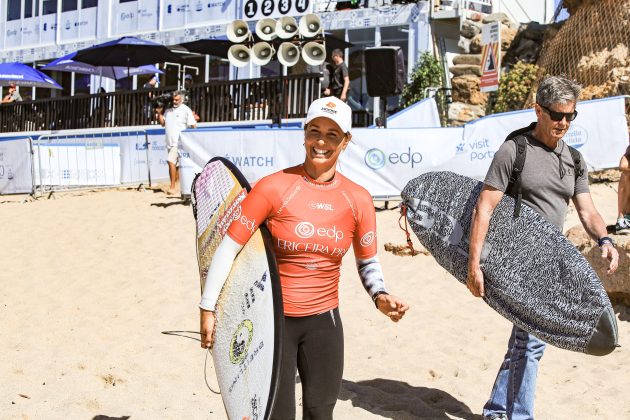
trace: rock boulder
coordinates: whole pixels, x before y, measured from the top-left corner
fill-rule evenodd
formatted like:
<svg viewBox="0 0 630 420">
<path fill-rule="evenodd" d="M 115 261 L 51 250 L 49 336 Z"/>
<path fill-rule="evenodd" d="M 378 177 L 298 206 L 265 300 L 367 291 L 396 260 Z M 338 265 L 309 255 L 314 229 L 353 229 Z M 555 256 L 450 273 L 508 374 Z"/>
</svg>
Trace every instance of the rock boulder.
<svg viewBox="0 0 630 420">
<path fill-rule="evenodd" d="M 605 289 L 613 303 L 619 303 L 630 306 L 630 236 L 618 235 L 609 235 L 616 243 L 616 247 L 619 254 L 619 267 L 615 273 L 611 274 L 606 273 L 609 263 L 601 257 L 601 252 L 595 241 L 590 238 L 585 231 L 582 226 L 574 226 L 565 233 L 567 237 L 587 259 L 597 273 Z"/>
</svg>

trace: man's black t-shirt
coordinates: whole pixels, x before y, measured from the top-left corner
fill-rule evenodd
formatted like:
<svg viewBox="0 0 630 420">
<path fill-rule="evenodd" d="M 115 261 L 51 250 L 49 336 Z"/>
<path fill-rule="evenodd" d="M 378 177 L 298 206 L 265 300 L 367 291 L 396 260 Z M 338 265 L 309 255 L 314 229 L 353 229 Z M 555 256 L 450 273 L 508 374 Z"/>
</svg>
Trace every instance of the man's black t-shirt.
<svg viewBox="0 0 630 420">
<path fill-rule="evenodd" d="M 344 78 L 349 76 L 347 65 L 343 62 L 335 66 L 333 72 L 331 76 L 330 85 L 331 94 L 337 97 L 340 97 L 343 89 L 344 83 Z"/>
</svg>

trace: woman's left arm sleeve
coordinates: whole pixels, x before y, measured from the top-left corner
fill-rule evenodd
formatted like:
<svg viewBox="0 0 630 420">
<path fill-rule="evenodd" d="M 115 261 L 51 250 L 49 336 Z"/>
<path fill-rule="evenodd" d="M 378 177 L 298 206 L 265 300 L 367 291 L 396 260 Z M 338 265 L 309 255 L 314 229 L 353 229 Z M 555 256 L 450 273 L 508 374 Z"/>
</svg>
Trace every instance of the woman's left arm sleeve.
<svg viewBox="0 0 630 420">
<path fill-rule="evenodd" d="M 385 292 L 386 290 L 381 265 L 377 256 L 367 259 L 356 259 L 356 264 L 358 273 L 364 288 L 372 299 L 376 293 L 381 291 Z"/>
<path fill-rule="evenodd" d="M 362 194 L 357 194 L 357 222 L 355 234 L 353 240 L 353 246 L 357 268 L 360 278 L 365 289 L 372 298 L 376 292 L 385 291 L 384 278 L 379 260 L 378 261 L 377 252 L 376 216 L 372 199 L 367 191 L 362 191 Z"/>
</svg>

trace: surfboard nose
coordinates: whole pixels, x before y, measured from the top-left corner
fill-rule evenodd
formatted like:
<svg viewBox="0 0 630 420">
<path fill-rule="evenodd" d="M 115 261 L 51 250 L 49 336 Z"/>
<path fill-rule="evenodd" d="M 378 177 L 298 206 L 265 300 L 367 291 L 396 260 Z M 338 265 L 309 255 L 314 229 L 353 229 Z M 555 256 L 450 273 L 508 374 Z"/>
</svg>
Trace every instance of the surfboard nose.
<svg viewBox="0 0 630 420">
<path fill-rule="evenodd" d="M 600 316 L 595 331 L 587 345 L 586 352 L 588 354 L 599 356 L 606 355 L 610 353 L 617 347 L 618 339 L 616 319 L 612 307 L 608 306 L 604 310 Z"/>
</svg>

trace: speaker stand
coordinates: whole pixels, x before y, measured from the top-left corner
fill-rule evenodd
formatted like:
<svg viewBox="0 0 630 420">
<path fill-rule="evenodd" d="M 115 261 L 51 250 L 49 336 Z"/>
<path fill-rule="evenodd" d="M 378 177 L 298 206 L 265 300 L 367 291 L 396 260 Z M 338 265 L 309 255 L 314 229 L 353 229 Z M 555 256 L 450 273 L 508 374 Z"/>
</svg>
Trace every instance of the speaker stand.
<svg viewBox="0 0 630 420">
<path fill-rule="evenodd" d="M 386 97 L 379 97 L 379 116 L 380 117 L 376 118 L 375 123 L 377 128 L 387 128 L 387 120 L 386 101 L 387 101 Z"/>
</svg>

